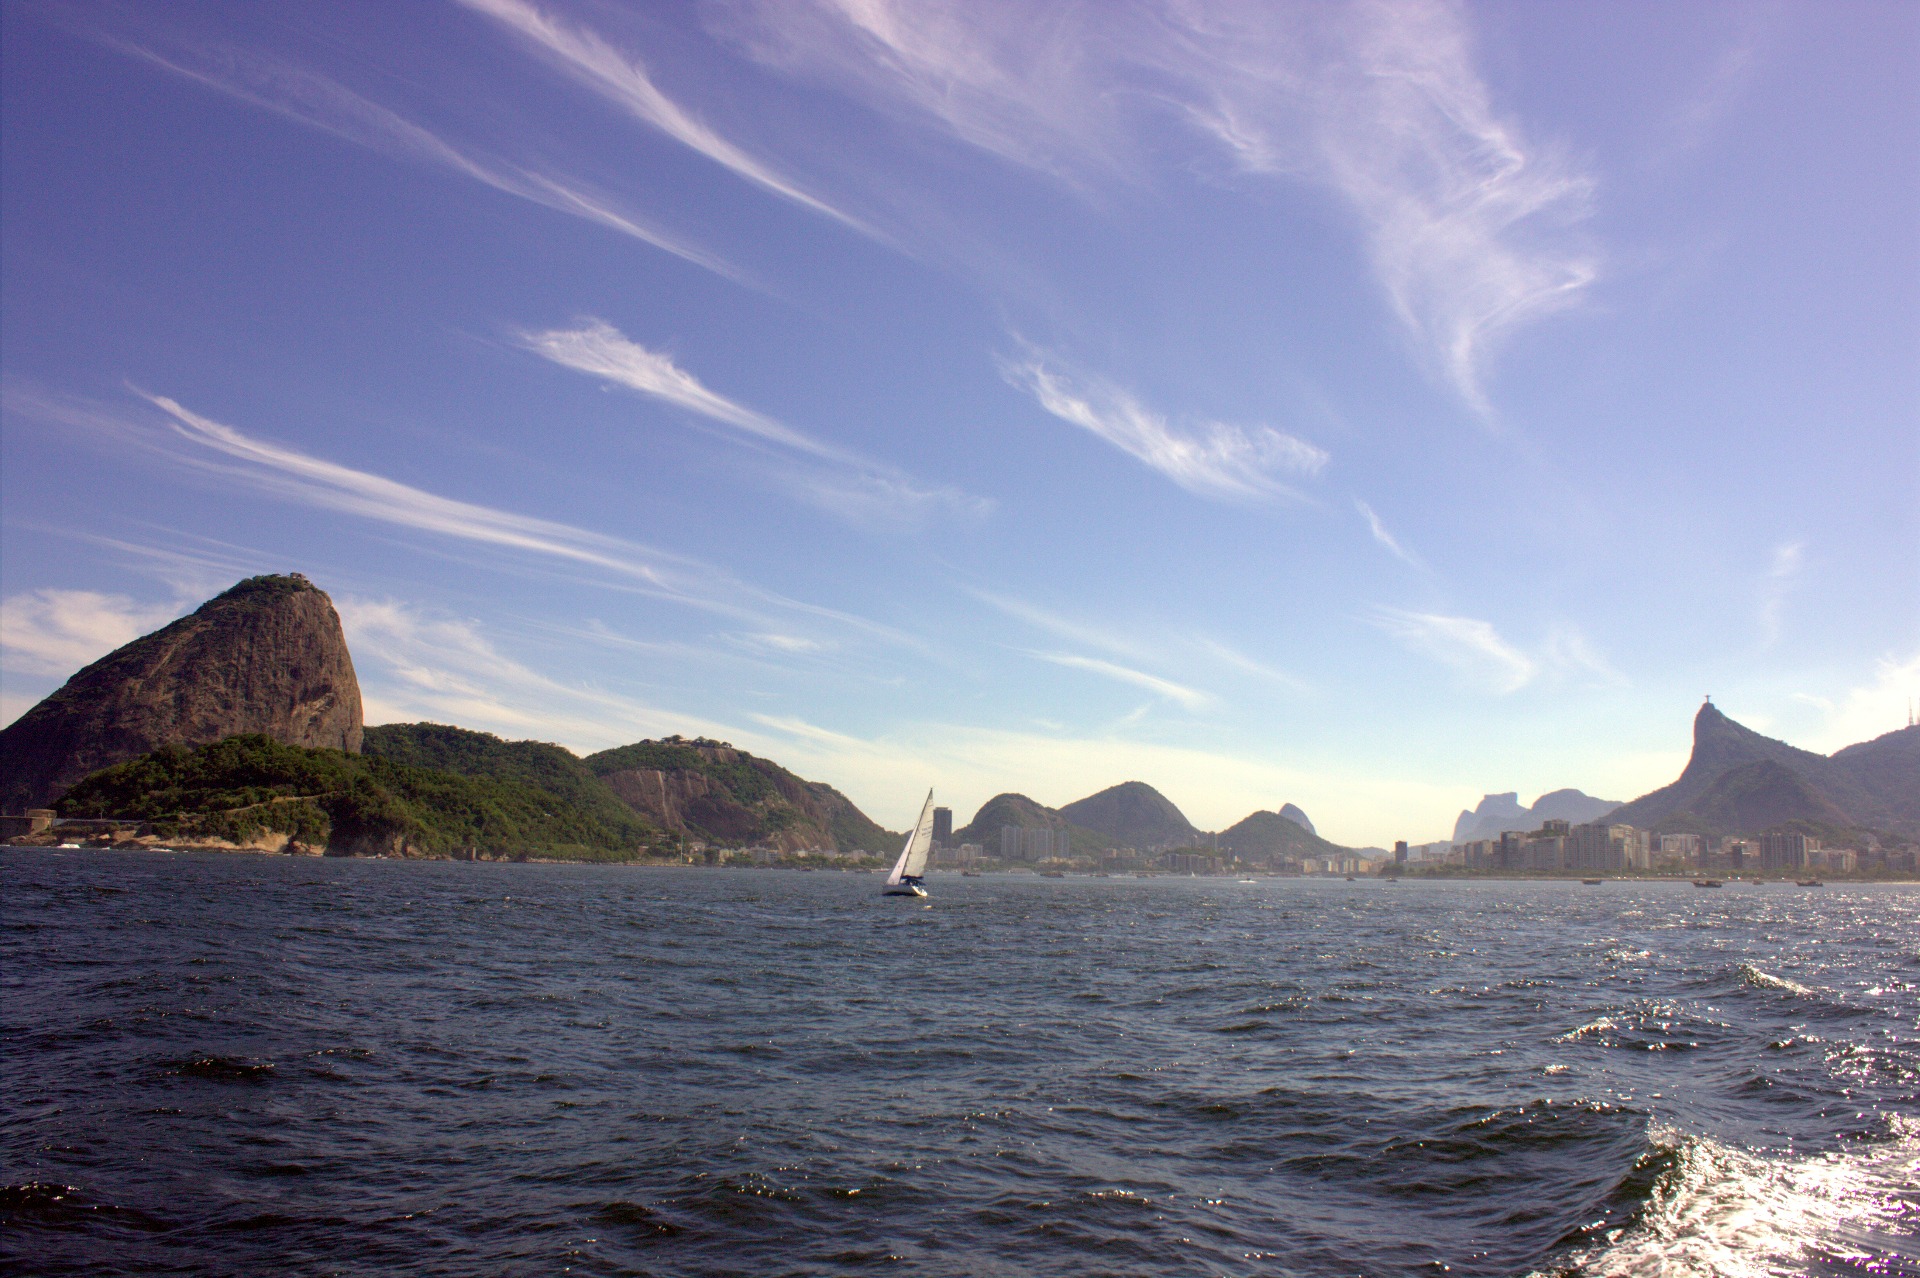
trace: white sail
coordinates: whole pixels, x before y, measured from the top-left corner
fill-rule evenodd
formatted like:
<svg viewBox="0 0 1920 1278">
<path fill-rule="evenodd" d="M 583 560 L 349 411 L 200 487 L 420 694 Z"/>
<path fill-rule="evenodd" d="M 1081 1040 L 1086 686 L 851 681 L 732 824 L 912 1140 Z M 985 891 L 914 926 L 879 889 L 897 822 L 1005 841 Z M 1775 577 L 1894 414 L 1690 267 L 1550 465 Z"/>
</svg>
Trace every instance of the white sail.
<svg viewBox="0 0 1920 1278">
<path fill-rule="evenodd" d="M 886 881 L 887 887 L 897 886 L 906 878 L 918 879 L 924 875 L 930 855 L 932 841 L 933 793 L 930 789 L 917 823 Z"/>
</svg>

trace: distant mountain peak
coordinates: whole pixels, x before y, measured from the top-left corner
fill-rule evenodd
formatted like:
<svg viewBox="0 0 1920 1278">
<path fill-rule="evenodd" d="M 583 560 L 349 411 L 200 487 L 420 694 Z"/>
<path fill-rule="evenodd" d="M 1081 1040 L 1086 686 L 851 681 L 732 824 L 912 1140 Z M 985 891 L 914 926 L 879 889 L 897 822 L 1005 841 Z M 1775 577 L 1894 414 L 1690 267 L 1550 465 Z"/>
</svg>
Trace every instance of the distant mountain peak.
<svg viewBox="0 0 1920 1278">
<path fill-rule="evenodd" d="M 1128 846 L 1143 849 L 1188 840 L 1197 836 L 1199 832 L 1176 806 L 1151 786 L 1139 781 L 1128 781 L 1061 807 L 1058 813 L 1075 825 L 1109 836 Z"/>
<path fill-rule="evenodd" d="M 1289 801 L 1283 805 L 1279 811 L 1280 816 L 1295 823 L 1310 834 L 1317 834 L 1315 827 L 1304 811 Z"/>
</svg>

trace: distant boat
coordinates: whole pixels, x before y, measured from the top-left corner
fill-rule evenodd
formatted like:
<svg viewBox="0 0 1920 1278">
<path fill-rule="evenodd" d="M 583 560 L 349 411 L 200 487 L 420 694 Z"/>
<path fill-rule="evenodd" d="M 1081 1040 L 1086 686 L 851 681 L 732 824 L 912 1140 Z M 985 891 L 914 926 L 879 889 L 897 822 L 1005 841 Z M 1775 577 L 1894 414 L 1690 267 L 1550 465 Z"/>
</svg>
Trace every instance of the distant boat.
<svg viewBox="0 0 1920 1278">
<path fill-rule="evenodd" d="M 1824 886 L 1823 881 L 1816 879 L 1796 881 L 1798 886 L 1809 887 L 1817 887 Z"/>
<path fill-rule="evenodd" d="M 1056 870 L 1050 870 L 1041 872 L 1041 877 L 1056 878 L 1065 878 L 1064 872 Z"/>
<path fill-rule="evenodd" d="M 1715 879 L 1700 879 L 1692 881 L 1694 886 L 1698 888 L 1719 888 L 1723 886 L 1722 881 Z"/>
<path fill-rule="evenodd" d="M 933 793 L 930 789 L 919 818 L 902 851 L 885 882 L 883 895 L 894 896 L 927 897 L 927 893 L 922 884 L 930 854 L 932 841 Z"/>
<path fill-rule="evenodd" d="M 1600 879 L 1583 879 L 1582 882 L 1585 885 L 1599 885 L 1604 881 Z"/>
<path fill-rule="evenodd" d="M 980 877 L 980 872 L 968 870 L 963 870 L 961 873 L 962 877 Z"/>
</svg>

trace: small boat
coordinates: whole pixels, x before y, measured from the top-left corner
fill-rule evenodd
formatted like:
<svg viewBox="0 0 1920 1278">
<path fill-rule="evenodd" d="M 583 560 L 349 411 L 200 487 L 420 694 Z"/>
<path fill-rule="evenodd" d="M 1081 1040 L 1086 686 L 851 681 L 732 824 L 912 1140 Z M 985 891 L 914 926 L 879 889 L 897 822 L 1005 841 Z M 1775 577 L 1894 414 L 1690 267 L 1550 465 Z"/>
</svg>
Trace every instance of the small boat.
<svg viewBox="0 0 1920 1278">
<path fill-rule="evenodd" d="M 919 818 L 885 883 L 882 895 L 926 898 L 923 881 L 932 847 L 933 793 L 930 789 Z"/>
<path fill-rule="evenodd" d="M 1041 872 L 1041 877 L 1054 878 L 1065 878 L 1064 872 L 1055 870 Z"/>
<path fill-rule="evenodd" d="M 1797 886 L 1808 887 L 1817 887 L 1824 886 L 1824 882 L 1818 879 L 1809 879 L 1797 881 Z"/>
<path fill-rule="evenodd" d="M 1600 879 L 1583 879 L 1582 881 L 1583 885 L 1599 885 L 1604 881 Z"/>
<path fill-rule="evenodd" d="M 1345 881 L 1350 882 L 1356 881 L 1355 876 L 1349 875 L 1345 877 Z"/>
<path fill-rule="evenodd" d="M 1693 885 L 1697 888 L 1719 888 L 1723 886 L 1722 881 L 1715 879 L 1697 879 L 1692 881 Z"/>
<path fill-rule="evenodd" d="M 968 870 L 964 870 L 960 873 L 962 877 L 981 877 L 980 872 Z"/>
<path fill-rule="evenodd" d="M 1239 879 L 1238 882 L 1244 884 L 1252 884 L 1256 882 L 1256 880 L 1249 878 Z"/>
</svg>

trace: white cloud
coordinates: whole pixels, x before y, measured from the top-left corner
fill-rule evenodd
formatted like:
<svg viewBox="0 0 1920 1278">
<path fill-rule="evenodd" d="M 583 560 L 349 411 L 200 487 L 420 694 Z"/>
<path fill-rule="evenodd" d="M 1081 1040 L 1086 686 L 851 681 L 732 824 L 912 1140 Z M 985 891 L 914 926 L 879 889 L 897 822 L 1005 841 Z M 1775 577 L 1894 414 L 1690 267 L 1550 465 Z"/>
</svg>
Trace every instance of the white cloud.
<svg viewBox="0 0 1920 1278">
<path fill-rule="evenodd" d="M 1492 624 L 1481 619 L 1380 607 L 1372 620 L 1406 647 L 1454 668 L 1468 685 L 1502 695 L 1512 693 L 1538 681 L 1554 682 L 1577 678 L 1624 686 L 1628 681 L 1577 628 L 1564 622 L 1553 627 L 1536 651 L 1528 651 L 1504 638 Z"/>
<path fill-rule="evenodd" d="M 894 628 L 849 613 L 795 599 L 743 582 L 716 565 L 574 526 L 444 497 L 255 437 L 190 411 L 169 398 L 136 392 L 166 415 L 171 432 L 161 436 L 105 407 L 80 399 L 44 395 L 7 383 L 3 402 L 8 410 L 118 437 L 135 446 L 155 448 L 177 463 L 250 485 L 253 490 L 282 499 L 458 540 L 511 549 L 601 571 L 622 588 L 771 627 L 777 616 L 792 624 L 820 622 L 899 646 L 922 647 L 921 641 Z M 174 438 L 194 445 L 194 453 L 167 446 Z"/>
<path fill-rule="evenodd" d="M 1775 547 L 1762 587 L 1758 616 L 1759 629 L 1763 645 L 1772 646 L 1781 635 L 1783 614 L 1788 596 L 1797 583 L 1804 560 L 1804 542 L 1782 543 Z"/>
<path fill-rule="evenodd" d="M 1087 671 L 1115 681 L 1146 689 L 1191 711 L 1204 708 L 1213 701 L 1207 694 L 1168 680 L 1106 660 L 1071 654 L 1031 651 L 1028 655 L 1060 666 Z"/>
<path fill-rule="evenodd" d="M 1920 706 L 1920 651 L 1904 658 L 1890 654 L 1875 661 L 1870 680 L 1845 691 L 1836 699 L 1797 693 L 1793 696 L 1824 711 L 1824 724 L 1807 739 L 1807 747 L 1829 753 L 1907 726 L 1912 707 Z"/>
<path fill-rule="evenodd" d="M 1197 641 L 1202 650 L 1226 665 L 1296 693 L 1312 692 L 1310 685 L 1290 673 L 1254 659 L 1214 639 L 1202 638 Z"/>
<path fill-rule="evenodd" d="M 1259 500 L 1300 495 L 1277 475 L 1316 476 L 1329 460 L 1328 453 L 1298 438 L 1267 427 L 1244 428 L 1212 421 L 1178 429 L 1118 386 L 1095 380 L 1076 381 L 1047 368 L 1038 357 L 1004 366 L 1011 383 L 1030 392 L 1048 413 L 1082 428 L 1141 461 L 1197 495 L 1218 500 Z"/>
<path fill-rule="evenodd" d="M 805 74 L 851 91 L 883 111 L 903 105 L 969 144 L 993 155 L 1076 184 L 1087 170 L 1114 171 L 1123 139 L 1100 75 L 1105 39 L 1084 24 L 1084 13 L 1069 7 L 998 4 L 985 0 L 813 0 L 742 0 L 727 11 L 715 6 L 714 23 L 753 56 L 783 70 Z M 1100 15 L 1109 28 L 1126 22 L 1129 16 L 1114 5 Z"/>
<path fill-rule="evenodd" d="M 539 205 L 607 227 L 738 282 L 746 282 L 742 273 L 728 262 L 646 222 L 639 215 L 617 208 L 609 197 L 592 191 L 577 179 L 479 157 L 456 146 L 427 129 L 325 77 L 240 49 L 209 49 L 171 55 L 108 37 L 105 42 L 181 77 L 377 152 L 442 168 Z"/>
<path fill-rule="evenodd" d="M 1356 498 L 1354 503 L 1357 510 L 1367 523 L 1374 540 L 1399 559 L 1411 566 L 1422 567 L 1420 561 L 1393 536 L 1370 505 Z"/>
<path fill-rule="evenodd" d="M 633 342 L 605 321 L 593 319 L 576 328 L 522 333 L 526 348 L 557 364 L 666 401 L 732 427 L 758 439 L 819 457 L 840 461 L 852 460 L 839 450 L 715 392 L 675 364 L 671 357 Z"/>
<path fill-rule="evenodd" d="M 1136 659 L 1141 656 L 1141 648 L 1134 640 L 1119 634 L 1067 618 L 1049 610 L 1019 599 L 972 587 L 967 593 L 1005 614 L 1041 630 L 1078 643 L 1083 643 Z"/>
<path fill-rule="evenodd" d="M 0 603 L 0 646 L 7 670 L 36 675 L 68 676 L 108 653 L 178 617 L 184 609 L 178 604 L 144 604 L 122 595 L 80 590 L 43 589 L 9 597 Z"/>
<path fill-rule="evenodd" d="M 670 733 L 702 735 L 724 730 L 709 722 L 667 712 L 591 685 L 567 683 L 540 673 L 506 655 L 471 621 L 425 613 L 397 601 L 346 596 L 335 600 L 361 681 L 368 723 L 431 720 L 512 737 L 554 741 L 582 753 Z"/>
<path fill-rule="evenodd" d="M 659 89 L 644 64 L 621 53 L 594 32 L 565 23 L 525 0 L 458 0 L 463 4 L 492 18 L 524 38 L 567 75 L 636 118 L 744 178 L 791 201 L 864 231 L 868 229 L 851 217 L 799 189 L 688 112 Z"/>
<path fill-rule="evenodd" d="M 891 466 L 818 439 L 709 389 L 668 355 L 635 343 L 612 326 L 595 318 L 574 329 L 557 329 L 521 334 L 528 349 L 557 364 L 667 402 L 733 428 L 749 442 L 786 449 L 827 464 L 791 468 L 772 475 L 772 482 L 792 495 L 857 523 L 878 527 L 888 522 L 916 522 L 938 509 L 976 516 L 990 512 L 992 503 L 949 487 L 925 488 Z"/>
<path fill-rule="evenodd" d="M 1105 176 L 1140 177 L 1141 158 L 1171 149 L 1141 132 L 1149 115 L 1167 113 L 1219 149 L 1241 173 L 1312 182 L 1336 193 L 1357 219 L 1375 275 L 1392 306 L 1438 371 L 1476 411 L 1491 413 L 1483 385 L 1487 361 L 1507 333 L 1574 303 L 1598 274 L 1597 256 L 1574 231 L 1587 214 L 1593 181 L 1579 166 L 1527 140 L 1518 124 L 1501 116 L 1477 70 L 1467 13 L 1449 0 L 1366 0 L 1348 5 L 1187 0 L 1075 7 L 998 4 L 977 0 L 737 0 L 725 30 L 762 62 L 845 88 L 886 111 L 901 109 L 982 150 L 1085 188 Z"/>
<path fill-rule="evenodd" d="M 1500 636 L 1492 624 L 1480 619 L 1380 608 L 1375 622 L 1409 648 L 1455 668 L 1471 684 L 1500 694 L 1513 693 L 1533 681 L 1540 671 L 1540 664 Z"/>
</svg>

